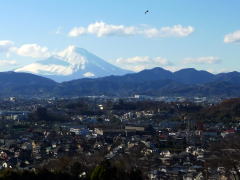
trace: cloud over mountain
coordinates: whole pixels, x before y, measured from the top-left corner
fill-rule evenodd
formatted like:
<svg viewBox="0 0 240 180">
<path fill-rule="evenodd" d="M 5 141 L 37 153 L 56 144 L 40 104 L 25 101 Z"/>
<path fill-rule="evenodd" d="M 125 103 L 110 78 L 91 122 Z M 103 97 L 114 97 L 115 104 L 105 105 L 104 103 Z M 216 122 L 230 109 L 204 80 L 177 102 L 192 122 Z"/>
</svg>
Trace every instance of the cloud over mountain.
<svg viewBox="0 0 240 180">
<path fill-rule="evenodd" d="M 211 56 L 206 56 L 208 57 L 191 58 L 185 58 L 183 61 L 184 64 L 216 64 L 221 62 L 221 59 L 217 57 Z"/>
<path fill-rule="evenodd" d="M 10 50 L 11 52 L 16 54 L 20 56 L 24 56 L 34 58 L 44 58 L 50 56 L 50 54 L 47 47 L 43 47 L 37 44 L 24 44 L 19 47 L 12 47 Z"/>
<path fill-rule="evenodd" d="M 160 57 L 152 57 L 154 58 L 147 56 L 134 56 L 136 57 L 126 58 L 118 58 L 113 62 L 117 65 L 126 69 L 127 69 L 138 72 L 144 69 L 149 69 L 155 67 L 163 67 L 170 66 L 173 64 L 168 59 Z"/>
<path fill-rule="evenodd" d="M 14 42 L 9 40 L 3 40 L 1 41 L 0 42 L 0 52 L 5 52 L 9 51 L 9 50 L 14 44 Z"/>
<path fill-rule="evenodd" d="M 3 59 L 5 60 L 0 60 L 0 66 L 16 66 L 17 65 L 17 61 L 13 60 L 7 60 Z"/>
<path fill-rule="evenodd" d="M 240 43 L 240 30 L 236 31 L 232 33 L 225 35 L 224 40 L 225 43 Z"/>
</svg>

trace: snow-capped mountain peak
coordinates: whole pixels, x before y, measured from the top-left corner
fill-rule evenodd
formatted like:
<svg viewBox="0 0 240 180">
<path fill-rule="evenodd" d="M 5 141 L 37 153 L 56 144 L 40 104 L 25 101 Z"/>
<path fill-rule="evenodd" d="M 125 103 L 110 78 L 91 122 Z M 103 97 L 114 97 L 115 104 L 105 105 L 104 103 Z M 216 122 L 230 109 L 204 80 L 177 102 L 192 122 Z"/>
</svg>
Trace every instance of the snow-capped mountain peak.
<svg viewBox="0 0 240 180">
<path fill-rule="evenodd" d="M 80 52 L 79 54 L 80 49 L 75 46 L 70 46 L 68 47 L 62 51 L 58 53 L 58 56 L 61 58 L 65 61 L 66 61 L 73 66 L 74 69 L 84 69 L 85 67 L 86 62 L 87 64 L 87 60 Z"/>
<path fill-rule="evenodd" d="M 24 66 L 15 70 L 17 72 L 27 72 L 40 75 L 51 78 L 57 81 L 63 81 L 77 79 L 85 77 L 101 77 L 111 75 L 122 75 L 130 72 L 131 71 L 124 70 L 113 65 L 107 62 L 93 54 L 82 48 L 79 48 L 75 46 L 69 46 L 67 48 L 44 60 L 38 61 L 34 63 Z"/>
</svg>

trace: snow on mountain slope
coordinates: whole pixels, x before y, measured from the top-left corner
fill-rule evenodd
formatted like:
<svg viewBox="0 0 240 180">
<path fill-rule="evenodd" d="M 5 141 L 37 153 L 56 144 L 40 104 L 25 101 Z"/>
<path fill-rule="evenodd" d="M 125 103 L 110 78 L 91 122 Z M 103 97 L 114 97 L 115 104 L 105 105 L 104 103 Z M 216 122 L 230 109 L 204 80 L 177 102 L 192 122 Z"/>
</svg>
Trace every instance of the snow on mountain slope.
<svg viewBox="0 0 240 180">
<path fill-rule="evenodd" d="M 84 49 L 73 46 L 69 46 L 69 47 L 60 52 L 55 55 L 44 60 L 33 63 L 17 69 L 16 68 L 15 72 L 26 72 L 35 74 L 47 77 L 59 82 L 76 79 L 87 77 L 101 77 L 111 75 L 122 75 L 130 72 L 131 71 L 124 70 L 113 65 L 107 62 L 91 53 Z"/>
</svg>

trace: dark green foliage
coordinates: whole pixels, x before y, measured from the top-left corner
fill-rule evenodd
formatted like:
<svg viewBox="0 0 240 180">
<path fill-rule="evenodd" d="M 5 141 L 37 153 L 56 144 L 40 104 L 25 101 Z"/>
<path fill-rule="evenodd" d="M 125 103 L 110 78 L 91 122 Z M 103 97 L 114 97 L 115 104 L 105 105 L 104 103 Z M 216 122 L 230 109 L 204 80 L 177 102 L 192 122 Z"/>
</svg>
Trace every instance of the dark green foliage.
<svg viewBox="0 0 240 180">
<path fill-rule="evenodd" d="M 64 114 L 59 112 L 51 112 L 46 109 L 47 108 L 42 107 L 38 107 L 33 113 L 29 115 L 29 119 L 32 121 L 47 121 L 52 122 L 56 121 L 61 122 L 65 121 L 69 118 Z"/>
<path fill-rule="evenodd" d="M 238 122 L 240 119 L 240 99 L 238 98 L 234 98 L 236 99 L 232 99 L 226 100 L 219 104 L 209 107 L 206 108 L 202 110 L 198 113 L 193 114 L 194 118 L 198 120 L 214 122 L 227 122 L 225 123 L 234 122 Z"/>
<path fill-rule="evenodd" d="M 15 170 L 5 169 L 7 170 L 2 170 L 0 173 L 0 180 L 44 180 L 66 180 L 66 179 L 71 180 L 75 180 L 79 179 L 69 174 L 58 172 L 51 172 L 47 170 L 43 170 L 37 171 L 38 172 L 23 170 L 25 171 Z"/>
<path fill-rule="evenodd" d="M 103 114 L 103 112 L 99 110 L 99 106 L 98 108 L 96 104 L 93 104 L 87 103 L 81 100 L 81 101 L 76 102 L 72 103 L 72 102 L 67 104 L 67 105 L 63 106 L 66 108 L 70 109 L 71 111 L 72 112 L 83 115 L 91 116 L 92 115 L 99 115 L 99 116 Z"/>
<path fill-rule="evenodd" d="M 116 168 L 116 167 L 111 165 L 109 161 L 104 161 L 104 162 L 97 166 L 92 172 L 90 176 L 90 180 L 141 180 L 143 179 L 141 171 L 137 169 L 133 169 L 129 172 L 124 171 L 124 169 Z"/>
<path fill-rule="evenodd" d="M 137 169 L 133 169 L 129 172 L 127 172 L 122 169 L 117 168 L 111 165 L 108 161 L 104 161 L 104 162 L 94 168 L 92 172 L 89 174 L 85 174 L 87 175 L 82 177 L 78 176 L 84 171 L 85 173 L 85 167 L 83 167 L 80 163 L 76 162 L 71 166 L 70 171 L 71 172 L 57 171 L 50 171 L 46 169 L 42 169 L 33 171 L 23 170 L 19 170 L 7 169 L 0 171 L 0 180 L 86 180 L 137 180 L 141 180 L 143 179 L 141 171 Z"/>
<path fill-rule="evenodd" d="M 143 176 L 141 171 L 138 169 L 134 168 L 130 171 L 129 176 L 129 178 L 132 180 L 143 180 Z"/>
<path fill-rule="evenodd" d="M 87 171 L 86 168 L 87 167 L 84 167 L 81 163 L 77 162 L 75 162 L 71 165 L 70 169 L 70 173 L 75 177 L 76 177 L 80 174 Z"/>
</svg>

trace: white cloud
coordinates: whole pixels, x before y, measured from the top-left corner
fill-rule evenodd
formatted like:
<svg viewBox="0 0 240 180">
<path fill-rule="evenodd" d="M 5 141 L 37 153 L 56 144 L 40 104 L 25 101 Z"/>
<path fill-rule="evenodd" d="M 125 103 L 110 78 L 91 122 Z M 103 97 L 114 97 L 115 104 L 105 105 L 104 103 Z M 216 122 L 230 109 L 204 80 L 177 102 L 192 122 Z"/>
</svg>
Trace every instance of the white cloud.
<svg viewBox="0 0 240 180">
<path fill-rule="evenodd" d="M 136 57 L 126 58 L 120 58 L 116 59 L 116 63 L 123 64 L 127 63 L 130 64 L 142 63 L 147 64 L 145 63 L 150 64 L 152 64 L 165 65 L 163 66 L 168 65 L 172 63 L 166 59 L 161 57 L 157 57 L 153 58 L 146 56 L 134 56 Z"/>
<path fill-rule="evenodd" d="M 121 25 L 115 25 L 107 24 L 103 22 L 95 22 L 97 23 L 89 24 L 87 28 L 83 27 L 76 27 L 72 29 L 69 33 L 69 36 L 75 37 L 80 36 L 84 34 L 93 34 L 97 36 L 98 37 L 118 35 L 120 36 L 123 35 L 134 35 L 137 31 L 135 27 L 128 27 Z"/>
<path fill-rule="evenodd" d="M 225 43 L 240 43 L 240 30 L 236 31 L 232 33 L 225 35 L 224 40 Z"/>
<path fill-rule="evenodd" d="M 125 36 L 138 35 L 142 35 L 149 38 L 160 37 L 160 38 L 167 37 L 184 37 L 189 35 L 194 32 L 194 27 L 190 26 L 185 27 L 181 25 L 175 25 L 171 27 L 154 28 L 145 26 L 131 26 L 117 25 L 107 24 L 104 22 L 97 22 L 95 23 L 90 24 L 86 27 L 75 27 L 67 34 L 71 37 L 76 37 L 88 34 L 96 35 L 97 37 L 110 36 Z"/>
<path fill-rule="evenodd" d="M 152 69 L 148 66 L 150 65 L 134 65 L 132 66 L 127 66 L 124 68 L 131 70 L 135 72 L 137 72 L 141 71 L 145 69 Z"/>
<path fill-rule="evenodd" d="M 47 47 L 43 47 L 37 44 L 23 44 L 23 45 L 18 48 L 19 47 L 14 47 L 9 50 L 14 53 L 15 53 L 20 56 L 23 56 L 35 58 L 45 58 L 50 56 L 50 54 Z"/>
<path fill-rule="evenodd" d="M 156 57 L 152 58 L 147 56 L 134 56 L 136 57 L 126 58 L 119 58 L 112 62 L 118 66 L 122 67 L 123 68 L 138 72 L 144 69 L 148 69 L 156 67 L 164 67 L 171 66 L 172 64 L 170 61 L 165 58 L 160 57 Z"/>
<path fill-rule="evenodd" d="M 136 57 L 128 58 L 120 58 L 116 59 L 116 63 L 121 64 L 127 63 L 130 64 L 140 63 L 144 63 L 148 62 L 150 58 L 147 56 L 142 57 L 138 56 L 134 56 Z"/>
<path fill-rule="evenodd" d="M 170 62 L 170 61 L 164 58 L 159 57 L 155 57 L 154 59 L 153 57 L 153 62 L 155 62 L 157 64 L 165 66 L 173 64 Z"/>
<path fill-rule="evenodd" d="M 188 36 L 194 32 L 194 28 L 191 26 L 184 27 L 181 25 L 175 25 L 171 27 L 163 27 L 159 29 L 153 28 L 149 29 L 145 29 L 142 34 L 145 34 L 146 36 L 151 38 L 156 37 L 162 37 L 160 38 L 167 37 L 183 37 Z"/>
<path fill-rule="evenodd" d="M 18 63 L 14 60 L 0 60 L 0 66 L 16 66 L 17 64 Z"/>
<path fill-rule="evenodd" d="M 15 43 L 9 40 L 3 40 L 1 41 L 0 42 L 0 52 L 7 52 L 14 44 Z"/>
<path fill-rule="evenodd" d="M 217 64 L 221 62 L 221 59 L 217 57 L 209 56 L 207 57 L 191 58 L 185 58 L 183 61 L 184 64 Z"/>
<path fill-rule="evenodd" d="M 87 33 L 88 32 L 84 29 L 86 28 L 80 27 L 75 27 L 67 34 L 71 37 L 75 37 L 80 36 Z"/>
</svg>

